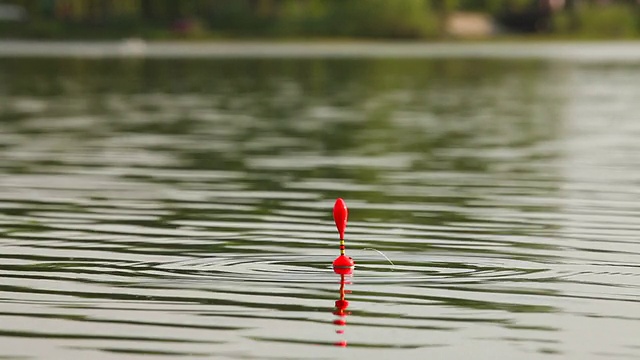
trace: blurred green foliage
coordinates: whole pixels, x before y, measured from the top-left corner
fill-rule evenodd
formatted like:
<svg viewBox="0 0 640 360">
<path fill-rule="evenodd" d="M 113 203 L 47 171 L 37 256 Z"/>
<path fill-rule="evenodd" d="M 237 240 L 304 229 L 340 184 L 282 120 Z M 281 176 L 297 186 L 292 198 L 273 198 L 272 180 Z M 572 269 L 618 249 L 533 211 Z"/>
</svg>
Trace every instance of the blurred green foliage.
<svg viewBox="0 0 640 360">
<path fill-rule="evenodd" d="M 15 5 L 24 9 L 27 16 L 23 22 L 0 21 L 0 37 L 59 38 L 113 38 L 128 37 L 163 38 L 177 37 L 182 38 L 242 37 L 265 38 L 334 38 L 338 37 L 361 38 L 385 38 L 432 39 L 447 36 L 447 20 L 457 12 L 477 12 L 499 21 L 510 16 L 539 19 L 541 24 L 553 23 L 553 26 L 529 26 L 536 31 L 555 32 L 562 35 L 596 38 L 627 38 L 639 35 L 640 14 L 636 0 L 599 1 L 591 0 L 566 0 L 562 8 L 551 9 L 546 0 L 180 0 L 3 0 L 4 5 Z"/>
<path fill-rule="evenodd" d="M 332 7 L 329 18 L 333 20 L 334 31 L 336 35 L 356 36 L 418 38 L 433 37 L 437 35 L 438 27 L 438 19 L 434 11 L 429 5 L 429 1 L 419 0 L 403 0 L 399 1 L 377 0 L 366 0 L 364 1 L 337 1 L 336 6 Z"/>
<path fill-rule="evenodd" d="M 601 6 L 593 7 L 582 7 L 576 10 L 574 14 L 568 13 L 561 13 L 554 17 L 554 29 L 561 34 L 571 34 L 586 38 L 630 38 L 640 35 L 640 14 L 637 9 L 633 9 L 626 5 L 620 4 L 615 4 L 605 7 Z"/>
</svg>

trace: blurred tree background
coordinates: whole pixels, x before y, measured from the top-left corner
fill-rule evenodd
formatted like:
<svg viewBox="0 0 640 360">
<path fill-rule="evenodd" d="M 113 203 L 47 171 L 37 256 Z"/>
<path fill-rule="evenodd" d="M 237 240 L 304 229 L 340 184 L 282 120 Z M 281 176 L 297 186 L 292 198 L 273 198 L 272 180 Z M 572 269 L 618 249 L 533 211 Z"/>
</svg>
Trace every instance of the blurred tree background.
<svg viewBox="0 0 640 360">
<path fill-rule="evenodd" d="M 112 39 L 136 37 L 149 39 L 186 38 L 199 39 L 236 38 L 354 38 L 436 39 L 458 37 L 482 37 L 517 33 L 540 34 L 553 34 L 560 37 L 609 38 L 632 38 L 640 35 L 640 0 L 179 0 L 0 0 L 0 38 L 73 39 Z"/>
</svg>

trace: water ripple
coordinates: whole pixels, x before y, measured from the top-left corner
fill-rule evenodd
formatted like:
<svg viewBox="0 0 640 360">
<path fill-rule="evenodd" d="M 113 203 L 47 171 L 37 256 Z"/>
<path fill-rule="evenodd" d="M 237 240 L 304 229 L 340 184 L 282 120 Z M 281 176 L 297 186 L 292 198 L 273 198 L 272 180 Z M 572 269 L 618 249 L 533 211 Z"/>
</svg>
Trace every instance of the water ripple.
<svg viewBox="0 0 640 360">
<path fill-rule="evenodd" d="M 611 353 L 637 355 L 640 266 L 638 174 L 637 66 L 524 61 L 412 60 L 214 60 L 121 62 L 117 61 L 0 59 L 1 81 L 0 114 L 0 292 L 0 358 L 137 358 L 194 357 L 284 359 L 344 357 L 344 345 L 354 358 L 432 357 L 455 358 L 491 351 L 491 358 L 519 358 L 554 354 L 576 359 L 608 357 Z M 332 271 L 331 262 L 338 254 L 338 241 L 330 210 L 336 197 L 345 197 L 350 210 L 346 252 L 357 261 L 353 275 L 342 278 Z"/>
</svg>

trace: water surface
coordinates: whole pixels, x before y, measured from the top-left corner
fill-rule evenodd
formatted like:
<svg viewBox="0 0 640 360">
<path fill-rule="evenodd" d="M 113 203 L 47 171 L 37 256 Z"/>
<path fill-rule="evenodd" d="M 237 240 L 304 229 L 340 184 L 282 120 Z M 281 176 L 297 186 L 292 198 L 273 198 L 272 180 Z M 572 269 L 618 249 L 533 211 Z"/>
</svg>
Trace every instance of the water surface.
<svg viewBox="0 0 640 360">
<path fill-rule="evenodd" d="M 258 57 L 245 55 L 234 58 L 124 57 L 109 58 L 8 56 L 0 62 L 0 359 L 113 359 L 214 358 L 227 359 L 440 358 L 521 359 L 531 358 L 602 359 L 640 357 L 640 178 L 639 63 L 601 59 L 583 62 L 561 57 L 403 56 Z M 334 302 L 341 298 L 340 277 L 329 268 L 339 245 L 330 212 L 336 197 L 344 197 L 350 209 L 346 248 L 358 266 L 343 286 L 349 306 L 343 317 L 335 316 Z M 587 43 L 582 51 L 596 53 Z M 370 248 L 383 252 L 395 265 Z"/>
</svg>

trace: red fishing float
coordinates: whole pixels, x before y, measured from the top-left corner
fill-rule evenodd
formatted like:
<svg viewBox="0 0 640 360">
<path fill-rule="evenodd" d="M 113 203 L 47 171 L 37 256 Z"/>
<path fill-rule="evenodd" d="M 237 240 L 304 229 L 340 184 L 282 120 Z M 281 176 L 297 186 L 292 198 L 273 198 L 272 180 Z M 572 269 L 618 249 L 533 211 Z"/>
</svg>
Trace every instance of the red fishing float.
<svg viewBox="0 0 640 360">
<path fill-rule="evenodd" d="M 345 297 L 346 292 L 345 287 L 347 276 L 352 274 L 355 263 L 352 258 L 345 254 L 345 245 L 344 238 L 348 217 L 348 210 L 343 198 L 338 198 L 335 203 L 333 210 L 333 215 L 340 239 L 340 254 L 333 262 L 333 268 L 335 273 L 340 275 L 340 291 L 339 289 L 340 298 L 335 303 L 335 309 L 333 314 L 337 316 L 333 323 L 339 328 L 335 332 L 339 334 L 344 334 L 345 328 L 347 324 L 346 317 L 351 313 L 347 310 L 349 303 Z M 342 348 L 347 346 L 346 340 L 342 340 L 334 344 Z"/>
<path fill-rule="evenodd" d="M 340 255 L 334 260 L 333 264 L 334 272 L 343 275 L 352 273 L 355 264 L 352 258 L 345 255 L 345 249 L 344 236 L 346 228 L 348 216 L 348 210 L 346 204 L 342 198 L 338 198 L 335 203 L 333 210 L 333 216 L 340 238 Z"/>
</svg>

